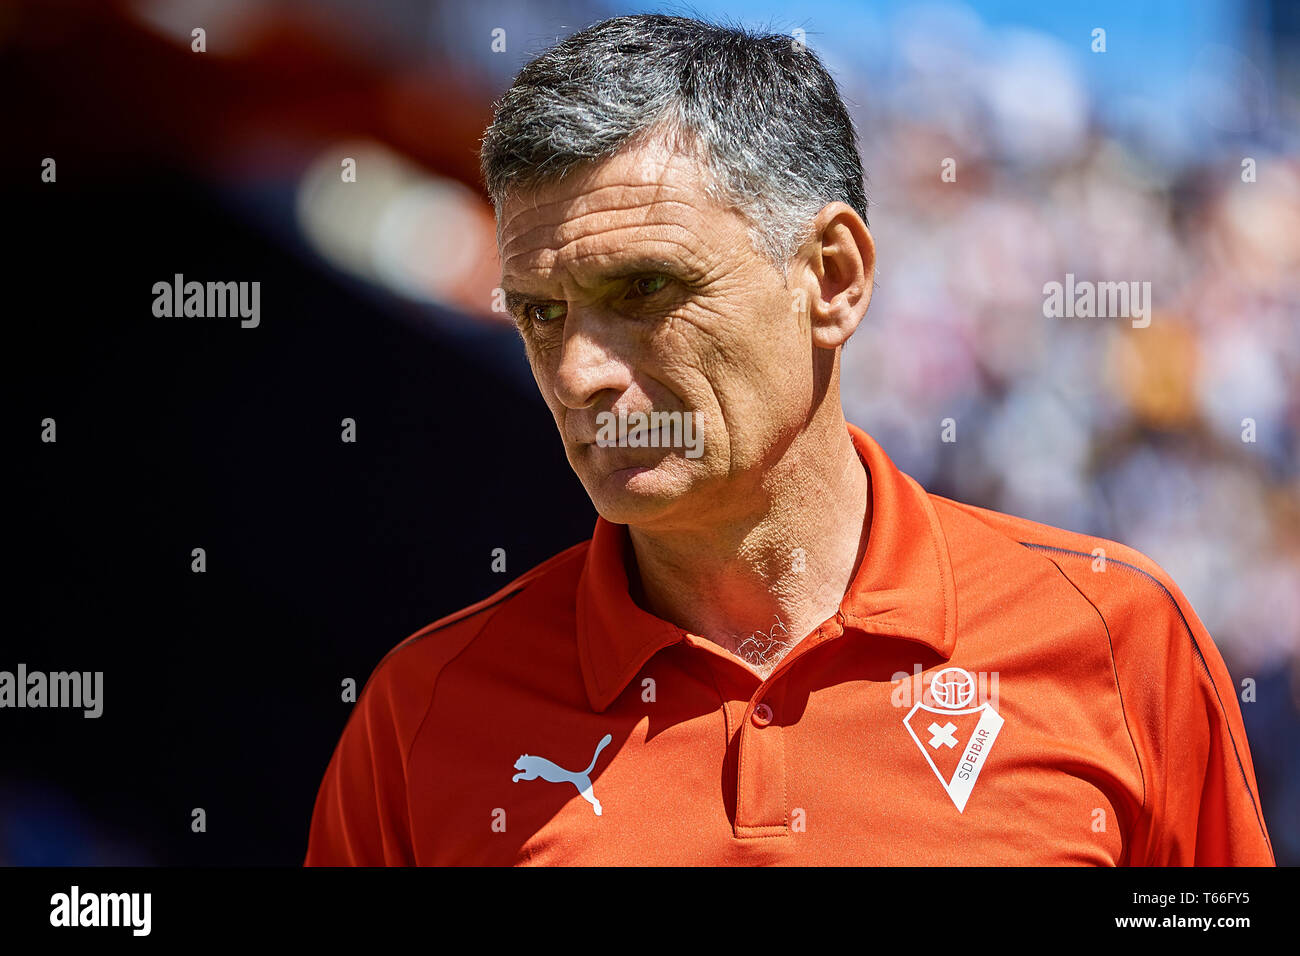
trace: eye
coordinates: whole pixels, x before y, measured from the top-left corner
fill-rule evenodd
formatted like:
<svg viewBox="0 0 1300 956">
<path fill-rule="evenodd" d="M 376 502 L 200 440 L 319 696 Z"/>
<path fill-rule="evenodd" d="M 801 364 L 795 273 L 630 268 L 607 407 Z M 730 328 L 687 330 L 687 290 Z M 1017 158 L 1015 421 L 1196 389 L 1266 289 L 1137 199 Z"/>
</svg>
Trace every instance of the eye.
<svg viewBox="0 0 1300 956">
<path fill-rule="evenodd" d="M 547 304 L 529 304 L 524 311 L 525 317 L 536 324 L 545 324 L 564 315 L 565 303 L 551 303 Z"/>
<path fill-rule="evenodd" d="M 661 290 L 669 281 L 669 277 L 665 275 L 652 275 L 638 278 L 633 282 L 626 297 L 631 298 L 647 297 Z"/>
</svg>

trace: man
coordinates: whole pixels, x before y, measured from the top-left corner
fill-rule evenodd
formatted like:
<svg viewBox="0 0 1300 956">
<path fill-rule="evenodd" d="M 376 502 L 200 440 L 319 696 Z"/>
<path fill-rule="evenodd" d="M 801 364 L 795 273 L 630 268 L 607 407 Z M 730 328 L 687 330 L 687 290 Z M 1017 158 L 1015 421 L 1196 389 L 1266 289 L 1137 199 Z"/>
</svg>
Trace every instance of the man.
<svg viewBox="0 0 1300 956">
<path fill-rule="evenodd" d="M 497 211 L 505 296 L 571 464 L 600 514 L 592 539 L 556 556 L 483 601 L 427 627 L 393 649 L 371 675 L 326 772 L 313 817 L 306 864 L 1273 864 L 1233 682 L 1211 640 L 1176 587 L 1152 561 L 1126 547 L 930 496 L 842 415 L 839 357 L 871 301 L 875 257 L 854 130 L 833 81 L 814 55 L 786 36 L 756 36 L 671 16 L 609 19 L 571 37 L 527 65 L 499 105 L 483 145 L 484 176 Z"/>
</svg>

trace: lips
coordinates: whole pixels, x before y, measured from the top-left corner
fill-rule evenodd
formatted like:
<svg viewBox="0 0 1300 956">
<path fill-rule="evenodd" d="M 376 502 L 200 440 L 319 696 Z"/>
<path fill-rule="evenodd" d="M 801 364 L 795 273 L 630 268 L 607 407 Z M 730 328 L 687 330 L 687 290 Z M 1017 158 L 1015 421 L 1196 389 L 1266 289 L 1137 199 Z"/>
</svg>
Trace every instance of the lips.
<svg viewBox="0 0 1300 956">
<path fill-rule="evenodd" d="M 662 461 L 673 454 L 674 448 L 646 446 L 629 447 L 621 444 L 601 445 L 591 442 L 582 446 L 583 457 L 587 459 L 587 466 L 605 474 L 612 474 L 622 470 L 634 468 L 654 468 Z"/>
</svg>

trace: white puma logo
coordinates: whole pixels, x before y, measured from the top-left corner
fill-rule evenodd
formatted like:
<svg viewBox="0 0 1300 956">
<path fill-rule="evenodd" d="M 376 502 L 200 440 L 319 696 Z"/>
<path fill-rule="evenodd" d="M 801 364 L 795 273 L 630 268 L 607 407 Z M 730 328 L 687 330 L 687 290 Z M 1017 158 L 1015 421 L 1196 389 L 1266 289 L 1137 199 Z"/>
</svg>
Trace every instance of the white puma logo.
<svg viewBox="0 0 1300 956">
<path fill-rule="evenodd" d="M 584 771 L 576 772 L 568 771 L 544 757 L 522 754 L 514 765 L 515 769 L 521 771 L 512 777 L 512 782 L 535 779 L 539 777 L 549 782 L 570 782 L 577 788 L 580 795 L 592 805 L 597 816 L 602 815 L 602 806 L 594 795 L 589 775 L 595 765 L 600 753 L 612 740 L 612 735 L 606 734 L 597 745 L 590 764 Z"/>
</svg>

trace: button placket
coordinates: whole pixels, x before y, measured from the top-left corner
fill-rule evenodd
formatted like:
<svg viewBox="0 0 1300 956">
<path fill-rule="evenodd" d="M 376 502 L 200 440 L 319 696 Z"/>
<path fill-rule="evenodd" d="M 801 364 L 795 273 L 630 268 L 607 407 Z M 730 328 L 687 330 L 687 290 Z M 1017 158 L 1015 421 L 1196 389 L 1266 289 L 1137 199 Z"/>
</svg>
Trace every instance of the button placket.
<svg viewBox="0 0 1300 956">
<path fill-rule="evenodd" d="M 763 699 L 751 709 L 750 720 L 741 727 L 737 768 L 737 796 L 735 834 L 741 838 L 770 837 L 781 836 L 788 832 L 788 816 L 784 746 L 784 727 L 775 720 L 784 692 L 784 681 L 779 679 L 776 683 L 767 686 L 761 691 Z"/>
</svg>

